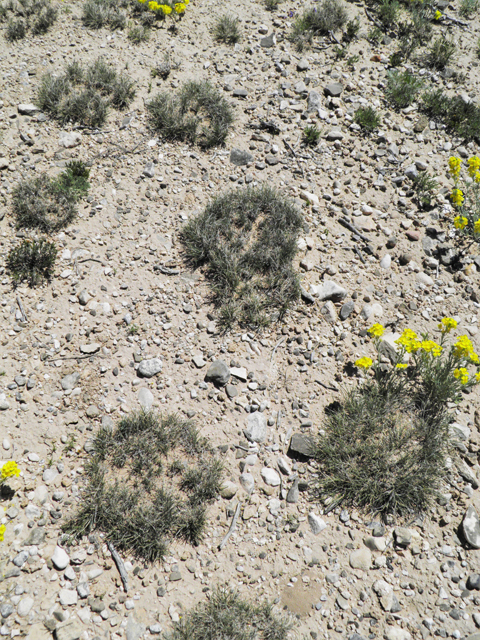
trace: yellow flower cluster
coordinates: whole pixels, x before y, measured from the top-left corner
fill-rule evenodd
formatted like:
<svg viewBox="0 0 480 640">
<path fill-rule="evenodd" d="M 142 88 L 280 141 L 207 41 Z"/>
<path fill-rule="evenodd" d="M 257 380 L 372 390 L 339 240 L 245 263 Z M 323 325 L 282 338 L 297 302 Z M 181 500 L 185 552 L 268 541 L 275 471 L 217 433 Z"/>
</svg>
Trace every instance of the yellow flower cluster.
<svg viewBox="0 0 480 640">
<path fill-rule="evenodd" d="M 464 229 L 467 225 L 468 223 L 468 219 L 464 216 L 456 216 L 454 219 L 454 225 L 456 229 L 460 230 Z"/>
<path fill-rule="evenodd" d="M 453 328 L 454 330 L 457 326 L 457 322 L 454 318 L 448 317 L 444 317 L 439 324 L 438 327 L 443 333 L 449 333 Z"/>
<path fill-rule="evenodd" d="M 469 379 L 469 375 L 467 369 L 462 367 L 462 368 L 454 370 L 454 376 L 455 378 L 460 380 L 461 384 L 467 384 Z"/>
<path fill-rule="evenodd" d="M 1 478 L 0 482 L 2 482 L 6 479 L 13 476 L 19 476 L 20 470 L 15 461 L 10 461 L 6 463 L 2 466 L 1 472 Z"/>
<path fill-rule="evenodd" d="M 468 172 L 470 176 L 470 177 L 475 178 L 476 174 L 479 172 L 480 166 L 480 158 L 476 156 L 472 156 L 472 157 L 468 159 Z"/>
<path fill-rule="evenodd" d="M 153 0 L 149 0 L 148 3 L 148 8 L 152 11 L 156 13 L 162 13 L 164 16 L 172 14 L 173 10 L 175 10 L 175 13 L 179 15 L 184 13 L 188 4 L 189 4 L 190 0 L 183 0 L 183 2 L 178 2 L 173 5 L 173 9 L 169 4 L 160 4 Z M 145 4 L 148 0 L 138 0 L 141 4 Z"/>
<path fill-rule="evenodd" d="M 434 15 L 434 19 L 437 20 L 438 20 L 442 17 L 442 13 L 438 10 L 437 10 Z"/>
<path fill-rule="evenodd" d="M 4 525 L 0 525 L 0 541 L 1 543 L 4 539 L 4 536 L 6 528 L 6 526 Z"/>
<path fill-rule="evenodd" d="M 474 223 L 474 233 L 479 234 L 480 234 L 480 219 Z"/>
<path fill-rule="evenodd" d="M 408 364 L 404 363 L 397 363 L 396 365 L 396 369 L 402 370 L 407 368 L 408 366 Z"/>
<path fill-rule="evenodd" d="M 401 336 L 395 342 L 404 348 L 407 353 L 415 353 L 419 350 L 421 346 L 421 342 L 417 338 L 417 334 L 412 330 L 407 328 L 403 332 Z"/>
<path fill-rule="evenodd" d="M 455 206 L 460 206 L 463 204 L 464 200 L 464 195 L 462 190 L 457 188 L 452 189 L 451 197 L 452 201 Z"/>
<path fill-rule="evenodd" d="M 174 7 L 177 14 L 183 14 L 185 11 L 186 7 L 186 3 L 182 2 L 183 3 L 175 3 Z"/>
<path fill-rule="evenodd" d="M 382 336 L 384 333 L 384 328 L 381 324 L 377 323 L 376 322 L 373 326 L 368 329 L 368 333 L 373 337 L 377 338 Z"/>
<path fill-rule="evenodd" d="M 449 166 L 449 172 L 452 177 L 456 180 L 459 178 L 461 169 L 461 159 L 457 157 L 450 157 L 448 162 Z"/>
<path fill-rule="evenodd" d="M 438 357 L 441 355 L 443 347 L 432 340 L 425 340 L 421 342 L 421 349 L 426 353 L 432 353 L 433 357 Z"/>
<path fill-rule="evenodd" d="M 455 343 L 453 353 L 456 358 L 471 358 L 472 355 L 478 357 L 475 353 L 471 342 L 469 338 L 465 335 L 459 337 L 457 342 Z"/>
<path fill-rule="evenodd" d="M 367 357 L 363 357 L 355 361 L 355 365 L 359 368 L 365 369 L 365 370 L 370 368 L 372 366 L 373 362 L 371 358 Z"/>
</svg>

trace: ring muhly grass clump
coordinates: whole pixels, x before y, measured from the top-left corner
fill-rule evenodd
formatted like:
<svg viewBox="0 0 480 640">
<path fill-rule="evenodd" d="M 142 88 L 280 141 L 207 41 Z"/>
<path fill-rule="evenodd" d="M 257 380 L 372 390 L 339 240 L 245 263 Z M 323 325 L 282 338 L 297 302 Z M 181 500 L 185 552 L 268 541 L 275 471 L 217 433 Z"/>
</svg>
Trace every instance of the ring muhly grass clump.
<svg viewBox="0 0 480 640">
<path fill-rule="evenodd" d="M 184 614 L 179 621 L 173 624 L 173 630 L 166 634 L 166 640 L 218 640 L 222 639 L 235 640 L 286 640 L 291 637 L 290 632 L 295 626 L 294 617 L 284 613 L 276 613 L 272 604 L 268 603 L 254 603 L 244 599 L 235 591 L 225 586 L 214 588 L 208 599 L 198 603 L 195 607 Z"/>
<path fill-rule="evenodd" d="M 219 310 L 219 324 L 227 329 L 235 325 L 254 327 L 263 327 L 281 318 L 300 296 L 299 278 L 293 266 L 293 261 L 297 252 L 297 241 L 303 226 L 303 218 L 300 212 L 287 198 L 267 185 L 256 188 L 244 188 L 225 193 L 208 204 L 204 212 L 189 221 L 183 228 L 180 235 L 187 261 L 193 268 L 205 267 L 206 276 L 210 283 L 215 303 Z"/>
<path fill-rule="evenodd" d="M 330 31 L 334 32 L 341 28 L 347 21 L 348 15 L 345 6 L 341 0 L 324 0 L 317 6 L 305 9 L 301 15 L 297 17 L 293 24 L 292 31 L 289 38 L 295 45 L 298 51 L 302 51 L 306 47 L 311 46 L 315 37 L 327 35 Z"/>
<path fill-rule="evenodd" d="M 396 351 L 381 339 L 385 329 L 378 323 L 369 329 L 379 355 L 375 362 L 367 355 L 354 362 L 358 368 L 372 373 L 364 378 L 363 384 L 345 392 L 343 399 L 326 413 L 323 435 L 317 439 L 316 460 L 319 466 L 317 485 L 318 496 L 329 511 L 341 504 L 365 509 L 373 514 L 403 516 L 424 512 L 438 494 L 445 476 L 447 456 L 451 453 L 449 426 L 455 417 L 447 406 L 448 402 L 461 402 L 463 392 L 480 382 L 480 362 L 468 337 L 461 335 L 454 344 L 448 344 L 447 335 L 458 325 L 454 319 L 445 317 L 439 325 L 441 340 L 437 344 L 425 334 L 419 337 L 413 330 L 406 329 L 396 341 L 398 347 Z M 380 361 L 380 354 L 390 356 L 390 366 Z"/>
<path fill-rule="evenodd" d="M 416 99 L 423 85 L 423 81 L 417 77 L 408 70 L 401 72 L 395 69 L 388 71 L 387 78 L 387 86 L 385 92 L 388 99 L 398 108 L 405 108 L 411 105 Z"/>
<path fill-rule="evenodd" d="M 150 562 L 162 559 L 173 539 L 181 539 L 195 545 L 202 540 L 207 521 L 207 508 L 216 498 L 221 487 L 223 470 L 221 461 L 215 456 L 207 439 L 201 437 L 193 423 L 172 415 L 160 416 L 153 412 L 142 411 L 125 416 L 113 430 L 102 426 L 93 440 L 93 455 L 86 467 L 86 484 L 82 490 L 78 507 L 62 529 L 76 540 L 95 531 L 101 532 L 118 550 L 132 553 L 135 557 Z"/>
<path fill-rule="evenodd" d="M 6 269 L 10 273 L 14 286 L 26 281 L 31 288 L 39 285 L 44 281 L 50 281 L 53 276 L 57 254 L 57 250 L 54 242 L 50 242 L 45 238 L 41 238 L 37 240 L 25 239 L 18 245 L 11 249 L 7 256 L 6 265 Z"/>
<path fill-rule="evenodd" d="M 10 1 L 4 2 L 0 7 L 0 20 L 7 20 L 7 25 L 5 33 L 6 39 L 12 42 L 22 39 L 26 36 L 29 31 L 34 35 L 41 35 L 47 32 L 57 19 L 58 11 L 50 2 L 50 0 L 19 0 L 14 2 Z"/>
<path fill-rule="evenodd" d="M 169 140 L 179 140 L 197 144 L 203 149 L 223 145 L 234 119 L 232 108 L 225 98 L 207 81 L 189 81 L 183 85 L 177 95 L 173 95 L 169 92 L 163 92 L 154 97 L 146 106 L 152 127 Z"/>
</svg>

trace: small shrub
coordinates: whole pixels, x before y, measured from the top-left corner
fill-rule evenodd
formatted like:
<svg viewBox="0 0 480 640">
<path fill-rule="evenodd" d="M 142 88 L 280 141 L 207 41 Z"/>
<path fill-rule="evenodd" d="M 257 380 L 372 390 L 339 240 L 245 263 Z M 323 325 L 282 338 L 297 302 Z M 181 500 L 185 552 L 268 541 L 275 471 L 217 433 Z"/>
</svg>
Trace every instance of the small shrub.
<svg viewBox="0 0 480 640">
<path fill-rule="evenodd" d="M 412 185 L 418 205 L 424 209 L 429 209 L 432 205 L 432 200 L 434 192 L 438 186 L 437 181 L 425 171 L 420 171 L 413 181 Z"/>
<path fill-rule="evenodd" d="M 427 55 L 428 62 L 434 69 L 443 70 L 449 63 L 455 54 L 456 50 L 456 46 L 454 42 L 442 36 L 433 43 Z"/>
<path fill-rule="evenodd" d="M 377 14 L 380 21 L 385 29 L 391 29 L 397 22 L 401 6 L 398 0 L 382 0 L 377 6 Z"/>
<path fill-rule="evenodd" d="M 371 132 L 378 128 L 381 122 L 381 118 L 374 108 L 369 106 L 367 107 L 361 107 L 357 109 L 354 115 L 354 121 L 365 130 Z"/>
<path fill-rule="evenodd" d="M 174 61 L 170 58 L 170 53 L 165 53 L 162 61 L 152 68 L 151 73 L 152 77 L 159 77 L 164 80 L 166 80 L 173 69 L 178 69 L 180 66 L 180 62 Z"/>
<path fill-rule="evenodd" d="M 13 42 L 22 39 L 26 36 L 27 30 L 27 25 L 26 21 L 22 18 L 10 18 L 7 24 L 6 33 L 6 39 L 11 42 Z"/>
<path fill-rule="evenodd" d="M 139 44 L 148 41 L 151 33 L 149 28 L 144 26 L 133 26 L 128 32 L 128 38 L 135 44 Z"/>
<path fill-rule="evenodd" d="M 297 240 L 303 224 L 302 216 L 292 203 L 270 187 L 265 187 L 232 191 L 218 197 L 208 205 L 203 213 L 189 221 L 180 232 L 186 258 L 193 268 L 205 267 L 207 277 L 211 284 L 214 300 L 219 310 L 219 322 L 225 329 L 237 324 L 241 326 L 262 327 L 283 316 L 290 306 L 298 299 L 300 292 L 298 276 L 293 267 L 293 260 L 297 251 Z"/>
<path fill-rule="evenodd" d="M 167 139 L 174 140 L 180 140 L 198 144 L 202 149 L 224 144 L 227 135 L 233 120 L 232 108 L 222 95 L 207 81 L 191 81 L 184 84 L 176 96 L 172 96 L 170 92 L 159 93 L 146 105 L 152 127 Z"/>
<path fill-rule="evenodd" d="M 415 100 L 424 83 L 408 70 L 401 72 L 394 70 L 389 70 L 387 77 L 387 83 L 386 94 L 389 100 L 398 108 L 405 108 L 411 105 Z"/>
<path fill-rule="evenodd" d="M 444 318 L 440 324 L 442 331 L 440 345 L 429 339 L 427 333 L 418 338 L 415 332 L 407 328 L 397 341 L 398 349 L 395 354 L 385 349 L 380 337 L 385 332 L 381 325 L 375 325 L 368 331 L 374 338 L 379 357 L 375 363 L 368 357 L 361 358 L 354 363 L 360 368 L 373 370 L 373 377 L 367 377 L 364 383 L 346 392 L 341 402 L 325 415 L 324 434 L 318 438 L 316 458 L 319 466 L 318 481 L 319 496 L 326 501 L 329 510 L 341 504 L 363 508 L 373 514 L 406 516 L 424 512 L 438 494 L 446 472 L 446 462 L 449 451 L 449 424 L 454 418 L 447 408 L 447 402 L 459 402 L 462 397 L 462 390 L 477 383 L 480 376 L 469 374 L 467 367 L 479 361 L 467 336 L 460 337 L 454 345 L 448 346 L 445 335 L 457 324 L 452 318 Z M 391 365 L 381 364 L 380 354 L 390 353 Z"/>
<path fill-rule="evenodd" d="M 273 606 L 268 603 L 252 603 L 241 598 L 239 594 L 233 590 L 226 587 L 221 587 L 213 590 L 208 600 L 199 603 L 192 609 L 184 614 L 178 622 L 174 623 L 172 632 L 166 635 L 166 640 L 237 640 L 287 640 L 290 636 L 290 632 L 295 625 L 293 617 L 275 614 Z"/>
<path fill-rule="evenodd" d="M 90 186 L 88 179 L 91 172 L 83 161 L 73 160 L 67 163 L 66 168 L 60 175 L 57 180 L 57 187 L 60 193 L 67 195 L 77 201 L 87 196 Z"/>
<path fill-rule="evenodd" d="M 419 46 L 424 46 L 430 41 L 433 31 L 431 22 L 432 10 L 430 3 L 414 3 L 410 10 L 410 19 L 405 22 L 401 22 L 398 27 L 399 47 L 401 53 L 404 59 L 408 59 Z"/>
<path fill-rule="evenodd" d="M 241 38 L 241 33 L 239 27 L 240 20 L 238 18 L 225 15 L 218 18 L 213 28 L 213 34 L 215 41 L 227 44 L 234 44 L 239 42 Z"/>
<path fill-rule="evenodd" d="M 294 22 L 290 38 L 299 51 L 312 44 L 314 38 L 318 36 L 327 35 L 330 31 L 334 32 L 341 28 L 346 22 L 348 17 L 346 9 L 341 0 L 324 0 L 318 7 L 306 9 Z"/>
<path fill-rule="evenodd" d="M 466 102 L 459 96 L 450 97 L 440 89 L 427 91 L 422 97 L 421 109 L 433 119 L 441 122 L 446 125 L 448 129 L 454 132 L 460 137 L 470 140 L 480 141 L 480 108 L 473 102 Z"/>
<path fill-rule="evenodd" d="M 82 7 L 82 21 L 85 26 L 91 29 L 98 29 L 107 26 L 113 29 L 119 28 L 124 29 L 126 22 L 126 16 L 124 12 L 119 11 L 119 4 L 113 0 L 87 0 Z"/>
<path fill-rule="evenodd" d="M 45 5 L 47 6 L 42 7 L 38 13 L 38 16 L 35 20 L 32 25 L 32 32 L 34 35 L 43 34 L 47 32 L 53 25 L 56 21 L 58 12 L 57 9 L 49 5 Z"/>
<path fill-rule="evenodd" d="M 120 551 L 130 552 L 149 563 L 163 558 L 167 550 L 169 542 L 178 537 L 194 544 L 199 544 L 205 530 L 207 506 L 217 497 L 222 481 L 222 466 L 213 453 L 207 440 L 200 437 L 193 423 L 182 420 L 175 415 L 159 416 L 153 412 L 142 412 L 123 417 L 114 431 L 102 426 L 95 436 L 93 457 L 86 467 L 87 483 L 82 492 L 78 510 L 64 526 L 64 530 L 76 539 L 95 531 L 103 532 L 107 541 L 111 541 Z M 168 473 L 173 464 L 178 472 L 174 475 Z"/>
<path fill-rule="evenodd" d="M 276 11 L 279 7 L 279 6 L 282 1 L 283 0 L 264 0 L 264 4 L 266 9 L 269 11 Z"/>
<path fill-rule="evenodd" d="M 344 40 L 350 42 L 358 37 L 358 35 L 360 28 L 360 21 L 357 15 L 352 21 L 350 18 L 346 24 L 346 30 L 344 34 Z"/>
<path fill-rule="evenodd" d="M 312 147 L 317 145 L 321 134 L 320 130 L 314 125 L 308 125 L 303 131 L 302 137 L 305 144 Z"/>
<path fill-rule="evenodd" d="M 45 280 L 50 281 L 53 276 L 57 252 L 54 242 L 47 241 L 44 237 L 37 240 L 24 239 L 18 246 L 11 249 L 7 257 L 6 268 L 10 273 L 15 286 L 26 280 L 30 287 L 38 286 Z"/>
<path fill-rule="evenodd" d="M 58 13 L 57 9 L 50 4 L 50 0 L 20 0 L 16 1 L 8 0 L 1 5 L 0 12 L 0 20 L 7 20 L 7 26 L 5 32 L 6 39 L 12 42 L 24 38 L 30 30 L 33 35 L 43 34 L 53 25 L 56 20 Z"/>
<path fill-rule="evenodd" d="M 51 73 L 47 73 L 41 78 L 37 93 L 37 105 L 43 110 L 61 122 L 77 122 L 90 127 L 99 127 L 104 124 L 110 106 L 119 109 L 127 108 L 135 96 L 134 82 L 125 73 L 119 73 L 103 59 L 99 58 L 84 69 L 77 61 L 66 66 L 63 74 L 56 76 Z"/>
<path fill-rule="evenodd" d="M 479 6 L 479 0 L 461 0 L 459 9 L 459 13 L 462 17 L 469 18 L 473 16 L 478 10 Z"/>
<path fill-rule="evenodd" d="M 367 35 L 367 40 L 370 42 L 375 46 L 379 45 L 383 39 L 384 36 L 382 31 L 377 26 L 373 26 L 369 31 Z"/>
</svg>

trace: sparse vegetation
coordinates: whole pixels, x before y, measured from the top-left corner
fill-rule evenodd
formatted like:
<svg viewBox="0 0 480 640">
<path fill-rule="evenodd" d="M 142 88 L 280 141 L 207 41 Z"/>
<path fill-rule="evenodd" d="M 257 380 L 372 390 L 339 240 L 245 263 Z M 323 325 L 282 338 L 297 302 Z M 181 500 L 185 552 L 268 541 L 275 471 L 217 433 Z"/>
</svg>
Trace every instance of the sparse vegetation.
<svg viewBox="0 0 480 640">
<path fill-rule="evenodd" d="M 479 6 L 479 0 L 461 0 L 460 4 L 459 11 L 460 16 L 467 18 L 471 18 L 474 14 L 478 12 Z"/>
<path fill-rule="evenodd" d="M 306 9 L 303 12 L 294 22 L 290 38 L 295 45 L 298 51 L 302 51 L 305 47 L 310 46 L 313 42 L 315 37 L 326 35 L 331 31 L 334 32 L 341 28 L 347 21 L 348 15 L 342 0 L 323 0 L 319 6 Z"/>
<path fill-rule="evenodd" d="M 258 188 L 249 188 L 232 191 L 218 197 L 208 205 L 203 213 L 188 222 L 181 231 L 181 239 L 184 245 L 186 258 L 193 267 L 205 267 L 216 305 L 219 309 L 219 322 L 225 329 L 237 324 L 241 326 L 262 327 L 283 316 L 300 295 L 299 279 L 293 267 L 293 259 L 297 251 L 297 240 L 304 221 L 301 214 L 290 201 L 270 187 L 265 186 Z"/>
<path fill-rule="evenodd" d="M 457 135 L 468 140 L 475 140 L 480 141 L 480 108 L 472 101 L 466 101 L 459 95 L 451 97 L 446 94 L 440 89 L 434 89 L 424 93 L 422 97 L 421 108 L 429 117 L 444 124 Z"/>
<path fill-rule="evenodd" d="M 128 38 L 135 44 L 139 44 L 148 41 L 150 37 L 151 33 L 150 29 L 146 26 L 138 25 L 139 26 L 134 26 L 129 29 L 128 34 Z"/>
<path fill-rule="evenodd" d="M 82 7 L 82 21 L 85 26 L 92 29 L 98 29 L 107 26 L 113 29 L 122 29 L 126 26 L 127 18 L 127 14 L 119 9 L 119 3 L 114 0 L 86 0 Z"/>
<path fill-rule="evenodd" d="M 154 97 L 147 105 L 147 109 L 152 127 L 169 140 L 181 140 L 207 148 L 224 144 L 227 135 L 233 120 L 233 111 L 226 99 L 207 81 L 191 81 L 184 84 L 177 95 L 172 96 L 170 92 L 163 92 Z"/>
<path fill-rule="evenodd" d="M 30 32 L 34 35 L 40 35 L 46 33 L 53 25 L 57 18 L 58 12 L 56 8 L 51 5 L 50 0 L 39 0 L 35 2 L 32 0 L 20 0 L 3 3 L 0 9 L 0 20 L 7 20 L 7 25 L 5 33 L 6 39 L 12 42 L 22 39 Z"/>
<path fill-rule="evenodd" d="M 77 512 L 64 526 L 64 531 L 77 539 L 94 531 L 101 531 L 120 551 L 127 551 L 148 562 L 159 560 L 165 555 L 170 541 L 179 538 L 197 545 L 202 538 L 206 524 L 207 506 L 215 500 L 222 482 L 222 465 L 214 455 L 207 440 L 200 437 L 193 423 L 173 415 L 159 416 L 153 412 L 132 413 L 120 421 L 116 429 L 101 427 L 94 439 L 94 452 L 86 467 L 87 483 L 82 492 Z M 175 473 L 168 473 L 173 466 Z"/>
<path fill-rule="evenodd" d="M 180 66 L 180 62 L 172 60 L 169 53 L 165 53 L 162 61 L 156 64 L 156 66 L 152 68 L 151 73 L 152 77 L 159 77 L 164 80 L 166 80 L 172 70 L 177 70 Z"/>
<path fill-rule="evenodd" d="M 312 147 L 317 145 L 321 134 L 320 130 L 314 125 L 309 125 L 304 128 L 302 136 L 305 144 Z"/>
<path fill-rule="evenodd" d="M 66 66 L 63 74 L 57 76 L 51 73 L 45 74 L 41 79 L 37 93 L 37 103 L 40 108 L 62 123 L 68 122 L 77 123 L 92 127 L 99 127 L 104 124 L 110 106 L 119 109 L 124 109 L 130 104 L 135 95 L 135 83 L 124 73 L 119 73 L 101 57 L 85 68 L 75 61 Z"/>
<path fill-rule="evenodd" d="M 388 71 L 387 79 L 386 96 L 397 108 L 405 108 L 411 105 L 416 99 L 424 83 L 408 70 L 401 72 L 395 69 Z"/>
<path fill-rule="evenodd" d="M 433 42 L 427 56 L 428 63 L 435 69 L 442 70 L 449 64 L 456 52 L 456 46 L 453 41 L 445 37 L 441 37 Z"/>
<path fill-rule="evenodd" d="M 265 8 L 269 11 L 276 11 L 279 7 L 279 6 L 282 1 L 283 0 L 264 0 Z"/>
<path fill-rule="evenodd" d="M 26 281 L 31 288 L 40 285 L 45 280 L 49 281 L 53 276 L 57 252 L 55 244 L 44 238 L 40 238 L 37 240 L 25 239 L 8 253 L 6 265 L 15 286 L 22 282 Z"/>
<path fill-rule="evenodd" d="M 412 180 L 412 187 L 415 193 L 415 197 L 418 204 L 422 209 L 427 209 L 432 206 L 433 194 L 438 186 L 437 181 L 426 171 L 420 171 L 416 177 Z"/>
<path fill-rule="evenodd" d="M 354 116 L 354 122 L 366 131 L 371 132 L 378 128 L 380 126 L 381 120 L 379 115 L 373 107 L 369 106 L 365 107 L 361 107 L 356 110 Z"/>
<path fill-rule="evenodd" d="M 241 598 L 239 594 L 233 590 L 226 587 L 215 588 L 208 600 L 198 603 L 196 607 L 186 613 L 179 622 L 174 623 L 173 631 L 166 636 L 168 640 L 219 640 L 223 638 L 230 640 L 287 640 L 290 636 L 289 632 L 295 627 L 293 616 L 276 614 L 272 605 L 268 603 L 252 603 Z"/>
<path fill-rule="evenodd" d="M 213 28 L 213 36 L 216 41 L 231 45 L 239 42 L 241 38 L 241 34 L 239 26 L 240 22 L 238 18 L 227 15 L 223 15 L 217 19 Z"/>
</svg>

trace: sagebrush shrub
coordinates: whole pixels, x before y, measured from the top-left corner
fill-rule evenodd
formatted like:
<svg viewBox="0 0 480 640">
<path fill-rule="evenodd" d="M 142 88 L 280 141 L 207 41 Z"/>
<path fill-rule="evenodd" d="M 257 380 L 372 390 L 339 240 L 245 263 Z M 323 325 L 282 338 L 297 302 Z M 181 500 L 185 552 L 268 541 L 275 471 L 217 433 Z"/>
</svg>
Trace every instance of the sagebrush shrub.
<svg viewBox="0 0 480 640">
<path fill-rule="evenodd" d="M 37 240 L 25 239 L 8 253 L 6 264 L 7 271 L 11 274 L 14 285 L 18 285 L 25 280 L 31 287 L 37 286 L 45 280 L 49 281 L 53 276 L 57 253 L 55 244 L 43 238 Z"/>
</svg>

